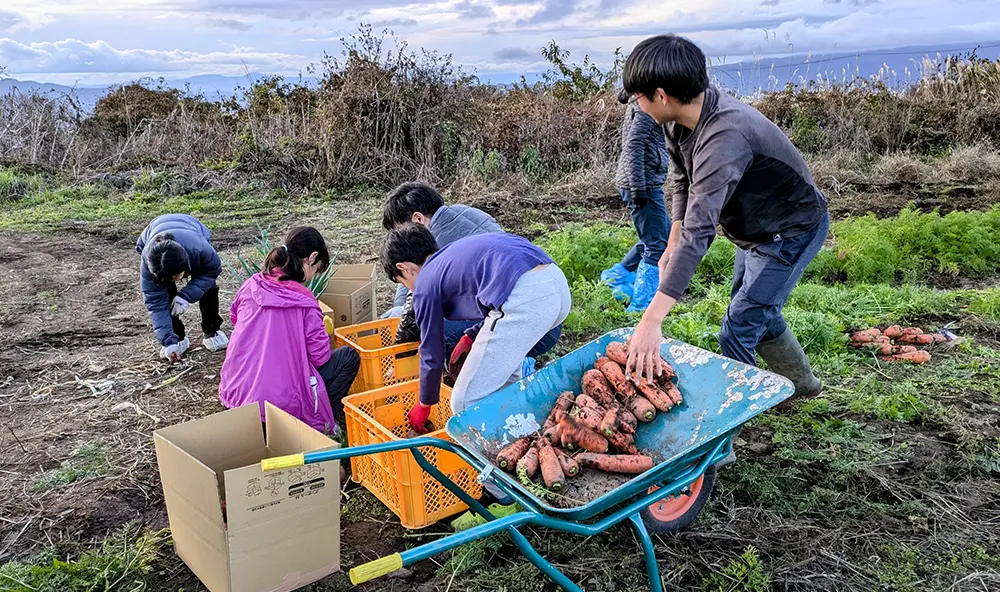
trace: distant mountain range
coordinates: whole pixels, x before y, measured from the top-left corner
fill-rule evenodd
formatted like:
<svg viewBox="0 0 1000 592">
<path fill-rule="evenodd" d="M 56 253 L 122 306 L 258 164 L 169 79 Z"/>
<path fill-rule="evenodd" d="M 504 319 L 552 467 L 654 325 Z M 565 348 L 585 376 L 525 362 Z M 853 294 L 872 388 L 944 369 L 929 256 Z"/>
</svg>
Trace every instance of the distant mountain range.
<svg viewBox="0 0 1000 592">
<path fill-rule="evenodd" d="M 787 83 L 802 85 L 819 77 L 835 82 L 850 81 L 857 77 L 867 78 L 885 71 L 888 83 L 900 85 L 917 80 L 921 73 L 921 61 L 926 57 L 934 59 L 939 55 L 965 55 L 975 49 L 979 57 L 995 60 L 1000 59 L 1000 41 L 977 44 L 949 44 L 937 46 L 912 46 L 854 52 L 834 52 L 801 54 L 742 61 L 726 64 L 713 59 L 712 74 L 717 84 L 737 91 L 741 94 L 753 95 L 762 90 L 783 89 Z M 165 87 L 186 90 L 193 94 L 201 94 L 208 100 L 231 98 L 239 87 L 245 87 L 267 76 L 260 73 L 251 73 L 243 76 L 203 75 L 162 82 Z M 70 87 L 65 85 L 2 78 L 0 82 L 0 96 L 15 89 L 24 93 L 36 92 L 56 98 L 70 94 L 74 95 L 84 109 L 90 110 L 112 85 Z M 479 77 L 490 84 L 505 85 L 520 81 L 522 73 L 482 72 Z M 540 79 L 542 73 L 535 71 L 522 74 L 529 83 Z M 300 81 L 310 85 L 316 84 L 316 78 L 305 78 Z M 298 77 L 288 76 L 288 82 L 299 81 Z"/>
</svg>

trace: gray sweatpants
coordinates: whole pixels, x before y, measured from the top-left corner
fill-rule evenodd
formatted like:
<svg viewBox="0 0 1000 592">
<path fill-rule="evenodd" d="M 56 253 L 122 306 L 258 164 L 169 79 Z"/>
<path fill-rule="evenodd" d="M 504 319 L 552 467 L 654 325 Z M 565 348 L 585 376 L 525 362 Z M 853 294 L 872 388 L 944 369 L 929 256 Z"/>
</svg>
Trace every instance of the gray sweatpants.
<svg viewBox="0 0 1000 592">
<path fill-rule="evenodd" d="M 554 263 L 543 268 L 527 272 L 517 281 L 509 297 L 500 309 L 489 312 L 464 364 L 451 394 L 451 408 L 456 414 L 505 386 L 521 379 L 522 361 L 534 345 L 548 332 L 562 323 L 568 315 L 571 303 L 568 283 L 561 269 Z"/>
</svg>

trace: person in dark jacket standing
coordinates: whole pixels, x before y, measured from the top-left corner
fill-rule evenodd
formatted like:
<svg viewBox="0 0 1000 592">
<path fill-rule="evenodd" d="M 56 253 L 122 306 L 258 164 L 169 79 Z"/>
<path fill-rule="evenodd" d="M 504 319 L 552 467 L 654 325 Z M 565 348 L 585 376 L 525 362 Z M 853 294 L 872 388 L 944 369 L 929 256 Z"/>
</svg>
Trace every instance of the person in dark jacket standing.
<svg viewBox="0 0 1000 592">
<path fill-rule="evenodd" d="M 228 339 L 221 329 L 223 320 L 219 312 L 219 293 L 217 279 L 221 271 L 221 259 L 210 242 L 211 233 L 207 227 L 194 217 L 184 214 L 166 214 L 156 218 L 143 230 L 136 244 L 136 251 L 141 254 L 140 281 L 146 307 L 149 311 L 156 336 L 161 345 L 161 356 L 172 362 L 178 361 L 190 346 L 181 317 L 193 303 L 198 303 L 201 314 L 205 348 L 212 352 L 227 348 Z M 177 284 L 185 277 L 190 279 L 182 289 Z"/>
<path fill-rule="evenodd" d="M 663 185 L 666 180 L 668 157 L 663 127 L 639 108 L 635 101 L 622 89 L 618 100 L 627 105 L 621 133 L 622 150 L 617 169 L 616 182 L 620 196 L 629 209 L 639 240 L 621 261 L 602 273 L 600 279 L 610 286 L 618 300 L 629 300 L 628 312 L 642 312 L 647 308 L 659 285 L 658 263 L 667 245 L 671 221 L 665 205 Z"/>
<path fill-rule="evenodd" d="M 756 109 L 710 86 L 704 53 L 690 41 L 668 34 L 643 40 L 630 54 L 623 71 L 624 87 L 655 120 L 666 125 L 672 192 L 673 226 L 661 266 L 660 288 L 631 338 L 627 373 L 650 376 L 661 372 L 662 321 L 686 289 L 701 260 L 715 238 L 718 226 L 737 247 L 731 302 L 722 321 L 719 339 L 724 355 L 755 366 L 758 353 L 771 370 L 792 380 L 796 397 L 816 396 L 823 390 L 803 350 L 782 316 L 782 308 L 807 265 L 821 249 L 830 225 L 827 200 L 817 186 L 803 158 L 785 134 Z"/>
</svg>

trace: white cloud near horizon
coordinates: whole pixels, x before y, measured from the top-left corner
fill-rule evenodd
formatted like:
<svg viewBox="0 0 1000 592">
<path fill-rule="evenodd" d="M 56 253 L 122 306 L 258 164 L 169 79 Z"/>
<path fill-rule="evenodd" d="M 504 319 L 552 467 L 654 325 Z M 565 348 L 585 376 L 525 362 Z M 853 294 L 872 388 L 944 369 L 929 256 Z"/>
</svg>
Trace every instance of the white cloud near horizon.
<svg viewBox="0 0 1000 592">
<path fill-rule="evenodd" d="M 359 21 L 392 29 L 411 46 L 453 54 L 456 62 L 482 72 L 517 74 L 541 69 L 540 49 L 553 39 L 579 59 L 587 53 L 599 64 L 608 65 L 617 47 L 626 52 L 640 40 L 655 33 L 676 32 L 695 40 L 714 61 L 804 53 L 849 52 L 901 46 L 974 45 L 1000 39 L 1000 7 L 995 0 L 954 0 L 946 5 L 934 0 L 708 0 L 696 4 L 679 0 L 375 0 L 362 4 L 351 0 L 103 0 L 99 5 L 82 0 L 47 3 L 34 0 L 6 0 L 0 12 L 0 66 L 6 66 L 9 77 L 29 74 L 58 81 L 107 82 L 166 73 L 181 77 L 202 74 L 239 75 L 249 70 L 290 75 L 341 51 L 339 39 L 357 31 Z"/>
</svg>

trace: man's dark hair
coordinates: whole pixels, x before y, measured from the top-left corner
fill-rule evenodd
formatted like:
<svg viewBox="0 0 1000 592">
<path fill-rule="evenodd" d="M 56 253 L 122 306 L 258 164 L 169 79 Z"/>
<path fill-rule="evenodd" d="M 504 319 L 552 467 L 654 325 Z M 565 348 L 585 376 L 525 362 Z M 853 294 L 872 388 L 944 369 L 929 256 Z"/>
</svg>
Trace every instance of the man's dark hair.
<svg viewBox="0 0 1000 592">
<path fill-rule="evenodd" d="M 421 266 L 438 250 L 436 240 L 428 229 L 420 224 L 412 223 L 406 223 L 393 228 L 389 233 L 383 245 L 381 256 L 381 261 L 383 268 L 389 279 L 395 282 L 400 274 L 396 264 L 408 262 Z"/>
<path fill-rule="evenodd" d="M 419 212 L 430 219 L 444 204 L 442 196 L 432 187 L 426 184 L 417 182 L 407 182 L 400 185 L 388 195 L 383 216 L 383 227 L 387 230 L 391 230 L 397 226 L 411 222 L 413 214 Z"/>
<path fill-rule="evenodd" d="M 651 99 L 658 88 L 684 104 L 690 103 L 708 88 L 709 84 L 705 55 L 695 44 L 684 38 L 674 35 L 660 35 L 643 40 L 637 45 L 627 59 L 623 69 L 622 78 L 625 91 L 632 95 L 640 93 Z"/>
<path fill-rule="evenodd" d="M 168 232 L 157 234 L 153 239 L 152 244 L 147 247 L 145 255 L 147 267 L 155 279 L 161 284 L 174 283 L 173 277 L 179 273 L 186 273 L 190 271 L 189 257 L 186 249 L 174 240 L 174 236 Z"/>
</svg>

